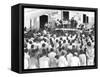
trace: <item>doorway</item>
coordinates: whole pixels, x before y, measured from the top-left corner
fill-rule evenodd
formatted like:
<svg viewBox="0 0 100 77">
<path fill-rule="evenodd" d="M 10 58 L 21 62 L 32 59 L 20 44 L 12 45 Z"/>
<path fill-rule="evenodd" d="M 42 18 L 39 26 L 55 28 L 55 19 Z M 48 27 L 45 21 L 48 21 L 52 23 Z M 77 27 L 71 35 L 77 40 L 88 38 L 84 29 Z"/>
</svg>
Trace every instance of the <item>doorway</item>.
<svg viewBox="0 0 100 77">
<path fill-rule="evenodd" d="M 45 25 L 44 27 L 45 23 L 48 23 L 48 16 L 47 15 L 43 15 L 41 16 L 40 17 L 40 29 L 44 29 Z"/>
</svg>

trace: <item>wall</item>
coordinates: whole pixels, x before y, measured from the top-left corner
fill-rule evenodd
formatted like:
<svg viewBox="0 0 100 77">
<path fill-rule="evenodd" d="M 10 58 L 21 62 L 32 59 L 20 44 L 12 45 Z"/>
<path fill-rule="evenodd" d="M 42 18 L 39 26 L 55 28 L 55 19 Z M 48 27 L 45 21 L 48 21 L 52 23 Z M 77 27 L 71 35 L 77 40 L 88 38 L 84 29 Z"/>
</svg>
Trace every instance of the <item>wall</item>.
<svg viewBox="0 0 100 77">
<path fill-rule="evenodd" d="M 40 22 L 39 17 L 42 15 L 48 15 L 48 22 L 49 22 L 53 23 L 54 19 L 56 21 L 58 18 L 60 21 L 61 17 L 61 11 L 59 10 L 49 10 L 45 9 L 47 10 L 43 9 L 33 9 L 25 8 L 24 13 L 24 26 L 28 29 L 30 29 L 30 24 L 32 28 L 33 29 L 37 31 L 40 29 Z M 31 19 L 31 24 L 30 22 Z M 53 26 L 53 25 L 52 24 L 52 26 Z"/>
<path fill-rule="evenodd" d="M 24 13 L 24 26 L 29 29 L 30 27 L 30 25 L 31 23 L 32 29 L 39 30 L 40 26 L 39 16 L 43 15 L 44 13 L 45 15 L 45 10 L 39 9 L 40 10 L 36 9 L 29 9 L 25 8 Z M 32 22 L 30 23 L 30 18 Z"/>
<path fill-rule="evenodd" d="M 92 26 L 94 23 L 94 12 L 85 12 L 81 11 L 83 12 L 77 11 L 69 11 L 69 19 L 72 19 L 70 18 L 75 17 L 75 20 L 77 20 L 79 24 L 82 23 L 83 23 L 83 14 L 86 14 L 87 15 L 89 20 L 88 23 L 87 27 L 92 27 Z"/>
</svg>

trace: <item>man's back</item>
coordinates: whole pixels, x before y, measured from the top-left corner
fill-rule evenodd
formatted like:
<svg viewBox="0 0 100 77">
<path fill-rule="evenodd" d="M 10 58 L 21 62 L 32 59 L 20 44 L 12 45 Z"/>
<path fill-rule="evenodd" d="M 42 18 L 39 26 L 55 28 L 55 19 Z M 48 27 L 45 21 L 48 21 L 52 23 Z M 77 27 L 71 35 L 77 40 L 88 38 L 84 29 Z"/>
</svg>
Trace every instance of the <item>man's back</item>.
<svg viewBox="0 0 100 77">
<path fill-rule="evenodd" d="M 49 66 L 49 58 L 45 56 L 41 57 L 39 59 L 39 64 L 40 68 L 48 68 Z"/>
<path fill-rule="evenodd" d="M 73 56 L 72 58 L 71 56 L 71 66 L 80 66 L 80 61 L 78 57 L 77 56 Z"/>
</svg>

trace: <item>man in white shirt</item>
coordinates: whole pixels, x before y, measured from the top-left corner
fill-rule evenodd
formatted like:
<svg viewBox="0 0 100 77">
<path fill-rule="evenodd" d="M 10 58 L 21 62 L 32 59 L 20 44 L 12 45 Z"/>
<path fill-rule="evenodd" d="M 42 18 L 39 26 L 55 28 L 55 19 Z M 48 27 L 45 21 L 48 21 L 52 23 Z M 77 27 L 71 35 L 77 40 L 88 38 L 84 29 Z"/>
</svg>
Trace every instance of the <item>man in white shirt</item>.
<svg viewBox="0 0 100 77">
<path fill-rule="evenodd" d="M 72 49 L 72 45 L 68 44 L 68 49 Z"/>
<path fill-rule="evenodd" d="M 30 57 L 29 61 L 29 65 L 28 68 L 30 69 L 34 69 L 38 68 L 38 61 L 36 57 Z"/>
<path fill-rule="evenodd" d="M 28 41 L 27 45 L 27 49 L 31 49 L 31 45 Z"/>
<path fill-rule="evenodd" d="M 48 57 L 51 57 L 49 58 L 54 57 L 56 56 L 56 51 L 55 53 L 52 47 L 49 54 L 48 52 Z"/>
<path fill-rule="evenodd" d="M 53 52 L 55 51 L 51 48 L 50 52 L 48 54 L 49 60 L 50 58 L 49 62 L 49 66 L 52 68 L 53 67 L 57 67 L 57 61 L 55 57 L 56 56 L 56 52 Z"/>
<path fill-rule="evenodd" d="M 92 48 L 91 44 L 88 43 L 86 55 L 87 55 L 87 64 L 90 65 L 94 65 L 94 56 L 95 58 L 94 54 L 95 56 L 94 48 Z"/>
<path fill-rule="evenodd" d="M 86 55 L 84 54 L 80 54 L 79 57 L 81 66 L 86 66 Z"/>
<path fill-rule="evenodd" d="M 30 69 L 34 69 L 39 67 L 39 65 L 37 57 L 38 50 L 36 49 L 31 49 L 29 52 L 30 58 L 28 62 L 29 66 L 27 67 Z"/>
<path fill-rule="evenodd" d="M 42 68 L 49 68 L 49 59 L 46 55 L 46 53 L 47 53 L 45 49 L 42 50 L 42 55 L 39 59 L 39 67 Z"/>
<path fill-rule="evenodd" d="M 66 58 L 65 57 L 64 53 L 62 51 L 62 53 L 58 60 L 58 67 L 67 67 L 68 66 L 68 62 Z"/>
<path fill-rule="evenodd" d="M 28 69 L 29 64 L 28 60 L 29 62 L 30 56 L 27 54 L 29 53 L 24 53 L 24 69 Z"/>
<path fill-rule="evenodd" d="M 68 66 L 71 66 L 71 59 L 73 56 L 74 55 L 70 52 L 69 52 L 66 57 L 68 62 Z"/>
<path fill-rule="evenodd" d="M 43 56 L 39 58 L 39 63 L 40 65 L 39 64 L 40 68 L 49 68 L 49 58 L 47 56 Z"/>
<path fill-rule="evenodd" d="M 71 66 L 80 66 L 80 60 L 78 56 L 77 57 L 78 53 L 76 52 L 75 51 L 75 56 L 71 57 Z"/>
<path fill-rule="evenodd" d="M 24 48 L 24 69 L 28 69 L 28 65 L 29 67 L 28 62 L 30 58 L 29 53 L 28 51 L 30 50 L 27 49 L 27 45 L 25 45 Z"/>
</svg>

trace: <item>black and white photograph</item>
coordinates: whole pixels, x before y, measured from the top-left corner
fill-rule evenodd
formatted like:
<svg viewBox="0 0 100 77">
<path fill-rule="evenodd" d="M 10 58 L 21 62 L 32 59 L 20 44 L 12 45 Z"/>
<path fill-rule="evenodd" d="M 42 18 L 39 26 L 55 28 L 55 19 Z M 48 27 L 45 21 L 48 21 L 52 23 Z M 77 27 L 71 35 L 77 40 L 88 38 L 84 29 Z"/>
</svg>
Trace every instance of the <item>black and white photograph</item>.
<svg viewBox="0 0 100 77">
<path fill-rule="evenodd" d="M 24 65 L 24 69 L 32 69 L 49 68 L 53 68 L 70 67 L 74 67 L 87 66 L 91 66 L 95 65 L 95 26 L 95 12 L 89 11 L 85 11 L 69 10 L 49 9 L 31 8 L 24 8 Z"/>
</svg>

